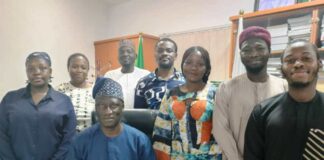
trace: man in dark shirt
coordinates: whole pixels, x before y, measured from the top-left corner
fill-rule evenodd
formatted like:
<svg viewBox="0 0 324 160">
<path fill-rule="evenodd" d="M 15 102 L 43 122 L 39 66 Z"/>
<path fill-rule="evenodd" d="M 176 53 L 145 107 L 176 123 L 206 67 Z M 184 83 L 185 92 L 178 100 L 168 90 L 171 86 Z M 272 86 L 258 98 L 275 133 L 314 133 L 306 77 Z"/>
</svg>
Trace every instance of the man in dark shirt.
<svg viewBox="0 0 324 160">
<path fill-rule="evenodd" d="M 280 94 L 264 101 L 257 105 L 250 116 L 245 135 L 244 159 L 249 160 L 286 160 L 317 159 L 323 159 L 324 155 L 323 151 L 324 111 L 324 94 L 316 91 L 316 86 L 319 70 L 322 66 L 317 47 L 309 42 L 304 40 L 296 40 L 289 43 L 282 56 L 282 72 L 289 85 L 288 92 Z M 319 139 L 314 139 L 312 135 L 318 135 Z"/>
<path fill-rule="evenodd" d="M 134 108 L 142 108 L 155 109 L 159 109 L 161 101 L 165 93 L 166 89 L 170 89 L 180 85 L 184 83 L 184 79 L 183 75 L 174 68 L 174 62 L 177 56 L 177 47 L 176 43 L 172 40 L 168 38 L 162 38 L 156 43 L 155 50 L 155 58 L 158 65 L 158 68 L 153 72 L 139 80 L 135 91 Z"/>
</svg>

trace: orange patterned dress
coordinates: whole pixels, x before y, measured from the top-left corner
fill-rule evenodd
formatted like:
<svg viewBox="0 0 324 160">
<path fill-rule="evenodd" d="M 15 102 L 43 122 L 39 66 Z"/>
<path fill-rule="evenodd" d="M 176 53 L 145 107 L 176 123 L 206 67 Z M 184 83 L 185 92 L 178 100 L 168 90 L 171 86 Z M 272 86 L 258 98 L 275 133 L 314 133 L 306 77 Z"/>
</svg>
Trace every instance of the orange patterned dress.
<svg viewBox="0 0 324 160">
<path fill-rule="evenodd" d="M 222 156 L 219 148 L 212 135 L 212 118 L 213 110 L 215 105 L 214 100 L 216 90 L 216 86 L 208 83 L 201 91 L 195 92 L 189 92 L 187 93 L 181 92 L 179 87 L 173 89 L 169 91 L 167 91 L 161 103 L 160 110 L 155 122 L 153 137 L 153 147 L 157 155 L 157 159 L 164 160 L 174 159 L 178 160 L 185 159 L 193 159 L 197 160 L 201 159 L 216 160 L 220 160 Z"/>
</svg>

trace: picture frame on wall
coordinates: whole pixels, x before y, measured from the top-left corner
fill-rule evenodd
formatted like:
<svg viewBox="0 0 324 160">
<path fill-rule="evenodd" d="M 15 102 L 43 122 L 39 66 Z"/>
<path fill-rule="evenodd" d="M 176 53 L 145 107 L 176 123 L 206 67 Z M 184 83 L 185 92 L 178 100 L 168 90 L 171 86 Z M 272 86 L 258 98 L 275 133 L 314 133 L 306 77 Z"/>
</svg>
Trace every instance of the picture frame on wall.
<svg viewBox="0 0 324 160">
<path fill-rule="evenodd" d="M 254 10 L 257 11 L 259 11 L 269 9 L 280 7 L 291 5 L 295 4 L 296 2 L 296 0 L 255 0 Z"/>
</svg>

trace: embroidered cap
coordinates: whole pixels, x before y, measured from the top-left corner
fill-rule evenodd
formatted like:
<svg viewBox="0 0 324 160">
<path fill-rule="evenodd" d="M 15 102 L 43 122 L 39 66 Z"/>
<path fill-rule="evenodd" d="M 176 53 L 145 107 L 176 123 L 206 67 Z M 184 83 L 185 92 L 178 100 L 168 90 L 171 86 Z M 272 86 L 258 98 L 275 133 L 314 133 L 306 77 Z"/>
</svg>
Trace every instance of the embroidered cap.
<svg viewBox="0 0 324 160">
<path fill-rule="evenodd" d="M 109 96 L 117 98 L 122 100 L 123 101 L 124 101 L 122 89 L 121 85 L 117 82 L 109 78 L 102 77 L 98 77 L 96 80 L 95 85 L 93 89 L 93 96 L 94 100 L 97 96 Z"/>
<path fill-rule="evenodd" d="M 252 26 L 243 30 L 239 37 L 239 48 L 241 48 L 242 43 L 246 40 L 252 38 L 260 38 L 264 40 L 267 44 L 270 49 L 271 43 L 271 36 L 270 34 L 265 28 L 257 26 Z"/>
<path fill-rule="evenodd" d="M 124 46 L 131 47 L 135 52 L 135 46 L 133 42 L 131 40 L 127 39 L 122 39 L 124 40 L 120 40 L 119 43 L 119 48 L 124 47 Z"/>
</svg>

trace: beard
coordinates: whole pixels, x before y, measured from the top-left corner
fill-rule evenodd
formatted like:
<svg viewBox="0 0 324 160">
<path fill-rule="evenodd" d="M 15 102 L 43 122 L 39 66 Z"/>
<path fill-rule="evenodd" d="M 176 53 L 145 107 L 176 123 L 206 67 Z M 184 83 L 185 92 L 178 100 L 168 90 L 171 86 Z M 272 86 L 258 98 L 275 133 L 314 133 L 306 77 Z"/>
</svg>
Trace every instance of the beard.
<svg viewBox="0 0 324 160">
<path fill-rule="evenodd" d="M 294 81 L 290 79 L 287 79 L 287 77 L 286 73 L 282 72 L 283 77 L 286 78 L 286 79 L 288 83 L 289 87 L 297 89 L 302 89 L 307 87 L 311 85 L 313 84 L 311 83 L 316 83 L 318 77 L 318 73 L 320 68 L 318 67 L 312 74 L 313 79 L 307 82 L 302 82 Z"/>
<path fill-rule="evenodd" d="M 134 66 L 135 62 L 136 61 L 130 61 L 126 62 L 119 62 L 121 66 L 125 67 L 129 67 Z"/>
<path fill-rule="evenodd" d="M 159 66 L 160 68 L 165 69 L 171 69 L 173 65 L 173 63 L 160 63 Z"/>
<path fill-rule="evenodd" d="M 265 66 L 261 66 L 255 67 L 245 66 L 245 67 L 248 73 L 249 72 L 253 74 L 257 74 L 261 72 L 263 70 Z"/>
<path fill-rule="evenodd" d="M 311 84 L 311 82 L 304 82 L 306 83 L 300 82 L 291 82 L 290 84 L 289 82 L 289 87 L 297 89 L 300 89 L 305 88 Z"/>
</svg>

